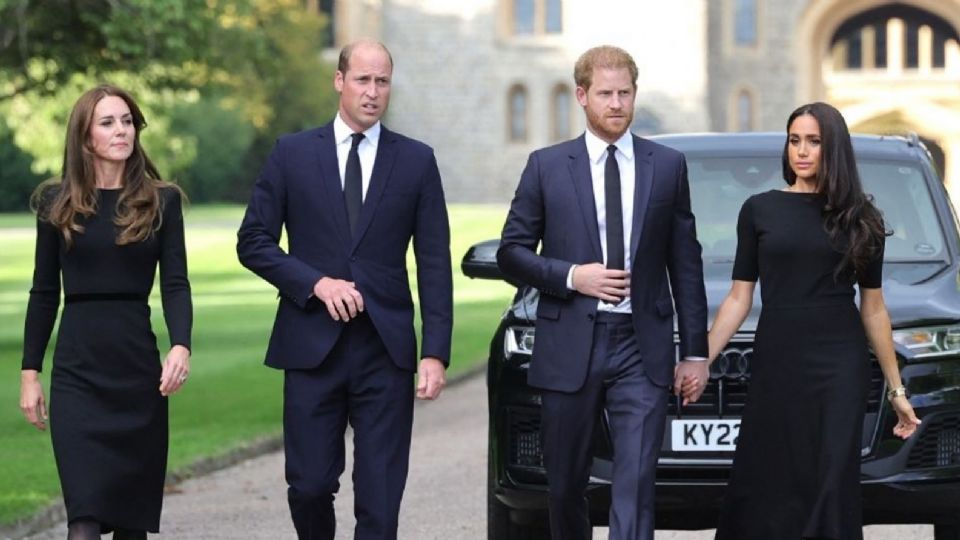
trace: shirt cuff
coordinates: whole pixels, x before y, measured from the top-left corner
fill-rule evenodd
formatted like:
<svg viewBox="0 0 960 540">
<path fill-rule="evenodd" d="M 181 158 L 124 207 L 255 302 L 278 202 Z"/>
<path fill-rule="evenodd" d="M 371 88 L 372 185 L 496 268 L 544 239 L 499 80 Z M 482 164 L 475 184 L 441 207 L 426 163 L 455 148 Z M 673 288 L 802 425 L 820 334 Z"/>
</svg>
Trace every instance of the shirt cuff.
<svg viewBox="0 0 960 540">
<path fill-rule="evenodd" d="M 707 357 L 692 356 L 688 356 L 683 358 L 684 361 L 703 362 L 707 361 Z"/>
<path fill-rule="evenodd" d="M 571 291 L 575 290 L 573 283 L 573 275 L 574 269 L 579 265 L 573 264 L 570 268 L 567 275 L 566 284 L 567 289 Z"/>
</svg>

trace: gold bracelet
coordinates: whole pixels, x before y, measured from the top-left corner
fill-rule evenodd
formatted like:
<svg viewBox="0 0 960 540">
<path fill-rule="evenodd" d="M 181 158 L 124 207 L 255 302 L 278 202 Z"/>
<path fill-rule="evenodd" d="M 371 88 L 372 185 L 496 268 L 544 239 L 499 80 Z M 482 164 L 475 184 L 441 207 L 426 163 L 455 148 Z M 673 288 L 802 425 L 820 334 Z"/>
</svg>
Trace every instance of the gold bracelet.
<svg viewBox="0 0 960 540">
<path fill-rule="evenodd" d="M 888 390 L 886 396 L 888 401 L 891 401 L 897 397 L 901 396 L 905 397 L 907 396 L 906 387 L 902 385 L 901 386 Z"/>
</svg>

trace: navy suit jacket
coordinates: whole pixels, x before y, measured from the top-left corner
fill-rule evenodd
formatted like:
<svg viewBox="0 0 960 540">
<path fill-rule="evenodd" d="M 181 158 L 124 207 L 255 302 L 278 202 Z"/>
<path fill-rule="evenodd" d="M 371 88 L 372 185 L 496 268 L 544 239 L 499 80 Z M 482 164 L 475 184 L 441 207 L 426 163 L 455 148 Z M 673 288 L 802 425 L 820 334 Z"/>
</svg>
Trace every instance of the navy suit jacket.
<svg viewBox="0 0 960 540">
<path fill-rule="evenodd" d="M 411 239 L 414 247 L 422 324 L 422 356 L 436 357 L 449 364 L 452 326 L 452 273 L 449 246 L 449 225 L 439 171 L 431 147 L 382 127 L 373 170 L 361 210 L 356 237 L 351 238 L 338 166 L 332 121 L 323 127 L 280 137 L 256 182 L 238 236 L 237 253 L 242 264 L 279 289 L 279 304 L 265 362 L 269 366 L 282 369 L 306 369 L 318 366 L 334 346 L 345 323 L 334 321 L 313 293 L 314 284 L 323 276 L 353 281 L 362 296 L 365 308 L 394 363 L 402 369 L 416 371 L 417 356 L 413 305 L 405 260 Z M 288 250 L 280 248 L 281 230 L 286 227 Z"/>
<path fill-rule="evenodd" d="M 497 261 L 503 274 L 541 290 L 536 321 L 536 342 L 527 380 L 532 386 L 571 393 L 583 385 L 587 371 L 598 299 L 566 289 L 567 276 L 572 264 L 603 263 L 588 151 L 583 137 L 533 152 L 524 170 L 503 230 Z M 630 242 L 632 264 L 630 280 L 633 324 L 647 377 L 660 386 L 672 385 L 676 355 L 673 343 L 674 306 L 677 314 L 681 356 L 707 356 L 706 323 L 707 313 L 700 245 L 696 238 L 695 222 L 691 209 L 685 158 L 676 150 L 633 136 L 636 172 L 634 208 Z"/>
</svg>

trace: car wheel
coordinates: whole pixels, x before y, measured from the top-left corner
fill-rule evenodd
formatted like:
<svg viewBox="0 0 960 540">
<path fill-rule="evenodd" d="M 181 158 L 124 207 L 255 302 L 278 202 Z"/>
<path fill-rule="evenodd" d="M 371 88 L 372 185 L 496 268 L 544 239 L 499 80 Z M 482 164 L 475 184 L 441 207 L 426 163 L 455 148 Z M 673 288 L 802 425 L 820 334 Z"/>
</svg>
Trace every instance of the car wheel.
<svg viewBox="0 0 960 540">
<path fill-rule="evenodd" d="M 545 522 L 545 515 L 540 519 L 536 516 L 531 515 L 529 520 L 517 520 L 525 523 L 516 523 L 511 517 L 511 510 L 495 497 L 495 480 L 493 460 L 488 456 L 487 522 L 488 540 L 550 540 L 551 536 L 548 527 Z"/>
<path fill-rule="evenodd" d="M 960 540 L 960 525 L 954 522 L 955 523 L 937 523 L 934 527 L 934 540 Z"/>
</svg>

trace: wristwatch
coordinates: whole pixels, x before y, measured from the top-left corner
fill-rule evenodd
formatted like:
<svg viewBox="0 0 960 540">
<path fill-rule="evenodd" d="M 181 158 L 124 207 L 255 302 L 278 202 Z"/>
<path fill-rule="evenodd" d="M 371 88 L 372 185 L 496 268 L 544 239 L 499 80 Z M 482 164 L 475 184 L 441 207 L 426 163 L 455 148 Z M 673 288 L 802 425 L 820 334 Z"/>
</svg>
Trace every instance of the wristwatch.
<svg viewBox="0 0 960 540">
<path fill-rule="evenodd" d="M 901 386 L 888 390 L 886 396 L 888 401 L 891 401 L 897 397 L 901 396 L 906 397 L 907 395 L 906 387 L 902 385 Z"/>
</svg>

